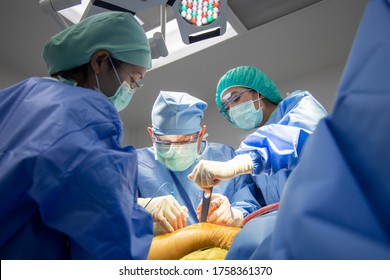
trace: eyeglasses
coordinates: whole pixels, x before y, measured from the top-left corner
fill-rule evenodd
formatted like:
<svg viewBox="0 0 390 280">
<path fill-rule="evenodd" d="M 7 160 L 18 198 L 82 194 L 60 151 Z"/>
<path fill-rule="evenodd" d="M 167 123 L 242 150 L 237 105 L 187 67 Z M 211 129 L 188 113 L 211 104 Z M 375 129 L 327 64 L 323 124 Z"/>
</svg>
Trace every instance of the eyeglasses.
<svg viewBox="0 0 390 280">
<path fill-rule="evenodd" d="M 228 110 L 231 103 L 234 102 L 238 101 L 238 100 L 241 96 L 247 92 L 253 91 L 252 89 L 248 89 L 244 91 L 234 95 L 230 97 L 227 101 L 222 104 L 222 108 L 220 109 L 220 113 L 227 113 Z"/>
<path fill-rule="evenodd" d="M 131 81 L 130 87 L 135 90 L 137 90 L 141 88 L 142 88 L 143 84 L 140 84 L 136 81 L 135 80 L 132 76 L 123 65 L 121 62 L 120 65 L 125 71 L 129 76 Z"/>
<path fill-rule="evenodd" d="M 172 135 L 166 136 L 168 135 L 157 135 L 153 134 L 152 138 L 156 144 L 165 145 L 180 145 L 194 143 L 198 141 L 199 137 L 199 133 L 195 133 L 197 134 L 179 135 Z M 169 138 L 176 139 L 180 140 L 181 141 L 174 140 L 170 140 Z"/>
</svg>

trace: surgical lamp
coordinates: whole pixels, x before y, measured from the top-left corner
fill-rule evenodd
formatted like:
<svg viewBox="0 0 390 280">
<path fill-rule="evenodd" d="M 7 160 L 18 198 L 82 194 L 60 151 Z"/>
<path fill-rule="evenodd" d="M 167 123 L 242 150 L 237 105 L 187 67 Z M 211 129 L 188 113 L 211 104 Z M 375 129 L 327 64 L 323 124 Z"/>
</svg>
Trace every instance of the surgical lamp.
<svg viewBox="0 0 390 280">
<path fill-rule="evenodd" d="M 210 38 L 222 35 L 226 32 L 227 16 L 227 0 L 104 0 L 91 0 L 94 6 L 109 10 L 116 10 L 120 11 L 124 9 L 135 14 L 140 11 L 156 6 L 162 7 L 161 14 L 161 22 L 162 34 L 166 41 L 165 30 L 166 19 L 163 20 L 166 6 L 172 6 L 177 22 L 182 40 L 186 44 L 190 44 Z"/>
<path fill-rule="evenodd" d="M 210 38 L 222 35 L 226 32 L 227 14 L 227 0 L 175 0 L 172 7 L 176 17 L 182 39 L 185 44 L 190 44 Z"/>
<path fill-rule="evenodd" d="M 116 0 L 111 0 L 110 3 L 98 0 L 90 0 L 86 9 L 81 19 L 85 18 L 90 14 L 92 5 L 95 5 L 106 10 L 128 12 L 134 15 L 139 11 L 153 6 L 160 5 L 165 8 L 166 0 L 155 0 L 149 1 L 145 0 L 135 1 L 131 1 L 132 10 L 128 10 L 126 7 L 118 6 L 121 2 L 127 2 L 122 0 L 114 1 Z M 58 12 L 59 11 L 81 4 L 82 0 L 40 0 L 39 4 L 41 8 L 46 14 L 50 14 L 63 29 L 69 27 L 68 23 L 64 19 Z M 150 46 L 152 59 L 156 59 L 160 57 L 165 57 L 169 54 L 165 42 L 165 33 L 156 32 L 152 37 L 148 39 Z M 165 32 L 165 17 L 161 16 L 161 28 L 163 32 Z M 165 13 L 162 7 L 161 13 Z"/>
<path fill-rule="evenodd" d="M 106 10 L 115 11 L 125 11 L 134 14 L 140 11 L 156 6 L 161 6 L 161 16 L 160 20 L 161 26 L 161 34 L 157 34 L 149 39 L 155 48 L 154 55 L 159 57 L 168 55 L 164 40 L 166 40 L 165 31 L 166 18 L 165 14 L 167 6 L 171 6 L 173 10 L 179 29 L 182 40 L 185 44 L 190 44 L 214 37 L 222 35 L 226 32 L 227 16 L 227 8 L 228 10 L 227 0 L 103 0 L 90 0 L 82 18 L 84 18 L 92 14 Z M 51 14 L 61 27 L 66 28 L 67 24 L 57 11 L 80 4 L 82 0 L 40 0 L 39 4 L 46 13 Z"/>
</svg>

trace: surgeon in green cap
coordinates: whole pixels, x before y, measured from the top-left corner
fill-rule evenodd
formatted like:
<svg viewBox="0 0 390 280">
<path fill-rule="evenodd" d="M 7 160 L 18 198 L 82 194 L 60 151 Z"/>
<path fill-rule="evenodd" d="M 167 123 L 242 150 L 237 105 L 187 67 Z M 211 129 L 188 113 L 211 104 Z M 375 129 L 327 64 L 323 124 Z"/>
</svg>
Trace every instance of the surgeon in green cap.
<svg viewBox="0 0 390 280">
<path fill-rule="evenodd" d="M 326 109 L 307 91 L 299 90 L 293 92 L 283 99 L 279 91 L 272 80 L 267 77 L 262 71 L 254 66 L 240 66 L 226 72 L 219 81 L 216 90 L 216 103 L 222 115 L 235 127 L 247 131 L 252 131 L 241 144 L 236 151 L 236 157 L 226 162 L 201 160 L 188 177 L 193 180 L 202 188 L 206 190 L 218 184 L 222 180 L 230 179 L 242 174 L 251 174 L 262 194 L 267 205 L 279 202 L 287 178 L 296 165 L 305 142 L 315 129 L 319 121 L 327 115 Z"/>
<path fill-rule="evenodd" d="M 0 125 L 1 129 L 0 166 L 0 201 L 1 209 L 0 258 L 5 259 L 146 259 L 153 236 L 153 221 L 149 213 L 137 204 L 136 189 L 137 158 L 135 149 L 131 146 L 122 146 L 122 123 L 118 113 L 128 105 L 135 91 L 141 87 L 141 80 L 151 66 L 151 51 L 144 30 L 131 14 L 120 12 L 105 12 L 87 18 L 52 37 L 45 44 L 43 54 L 51 77 L 36 77 L 27 79 L 0 92 Z"/>
</svg>

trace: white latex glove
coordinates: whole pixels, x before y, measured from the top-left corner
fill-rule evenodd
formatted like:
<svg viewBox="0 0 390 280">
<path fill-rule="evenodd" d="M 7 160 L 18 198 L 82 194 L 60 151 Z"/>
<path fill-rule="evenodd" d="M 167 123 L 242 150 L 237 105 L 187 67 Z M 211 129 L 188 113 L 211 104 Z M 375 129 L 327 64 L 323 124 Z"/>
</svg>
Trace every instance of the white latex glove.
<svg viewBox="0 0 390 280">
<path fill-rule="evenodd" d="M 210 188 L 218 184 L 221 180 L 225 180 L 230 179 L 243 174 L 251 173 L 253 169 L 253 165 L 251 157 L 247 154 L 241 154 L 243 155 L 238 155 L 231 160 L 224 162 L 213 161 L 205 160 L 201 160 L 195 167 L 191 174 L 188 175 L 188 178 L 194 181 L 198 186 L 206 191 Z"/>
<path fill-rule="evenodd" d="M 181 206 L 177 201 L 172 195 L 165 195 L 167 196 L 155 197 L 151 200 L 148 198 L 138 198 L 138 203 L 148 211 L 152 216 L 155 223 L 155 235 L 160 234 L 171 232 L 184 227 L 187 225 L 188 214 L 188 210 L 186 206 Z"/>
<path fill-rule="evenodd" d="M 221 194 L 213 193 L 211 197 L 210 205 L 208 214 L 207 218 L 207 222 L 220 225 L 229 226 L 242 227 L 243 215 L 241 211 L 231 206 L 229 201 L 227 197 Z M 196 209 L 198 219 L 200 219 L 202 207 L 202 201 Z"/>
</svg>

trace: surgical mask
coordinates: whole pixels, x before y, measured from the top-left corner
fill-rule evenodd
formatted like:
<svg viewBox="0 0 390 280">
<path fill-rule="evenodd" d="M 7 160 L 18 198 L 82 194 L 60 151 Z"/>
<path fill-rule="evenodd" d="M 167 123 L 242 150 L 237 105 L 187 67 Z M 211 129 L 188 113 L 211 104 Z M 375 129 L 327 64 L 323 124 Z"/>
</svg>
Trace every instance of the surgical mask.
<svg viewBox="0 0 390 280">
<path fill-rule="evenodd" d="M 174 144 L 169 145 L 163 144 L 158 144 L 154 143 L 154 146 L 156 159 L 166 166 L 169 170 L 174 171 L 183 171 L 189 168 L 196 160 L 198 156 L 198 152 L 197 150 L 198 144 L 196 141 L 195 143 L 181 144 L 176 145 Z"/>
<path fill-rule="evenodd" d="M 229 115 L 231 119 L 235 126 L 244 130 L 251 130 L 259 126 L 263 119 L 263 111 L 261 106 L 257 111 L 254 105 L 254 100 L 250 100 L 229 109 Z M 256 100 L 258 100 L 260 106 L 260 98 Z"/>
<path fill-rule="evenodd" d="M 111 102 L 118 112 L 119 112 L 126 108 L 129 104 L 135 92 L 135 89 L 131 88 L 131 86 L 125 81 L 124 80 L 121 84 L 121 81 L 117 72 L 113 64 L 110 56 L 109 55 L 109 59 L 116 76 L 120 84 L 114 95 L 108 98 L 110 102 Z M 101 92 L 100 87 L 99 81 L 97 76 L 95 72 L 95 76 L 97 83 L 98 88 L 96 89 L 97 91 Z"/>
<path fill-rule="evenodd" d="M 127 107 L 130 102 L 135 91 L 135 90 L 131 88 L 129 84 L 125 81 L 123 81 L 123 82 L 114 95 L 114 96 L 108 98 L 110 101 L 114 106 L 118 112 L 122 111 L 123 109 Z"/>
</svg>

